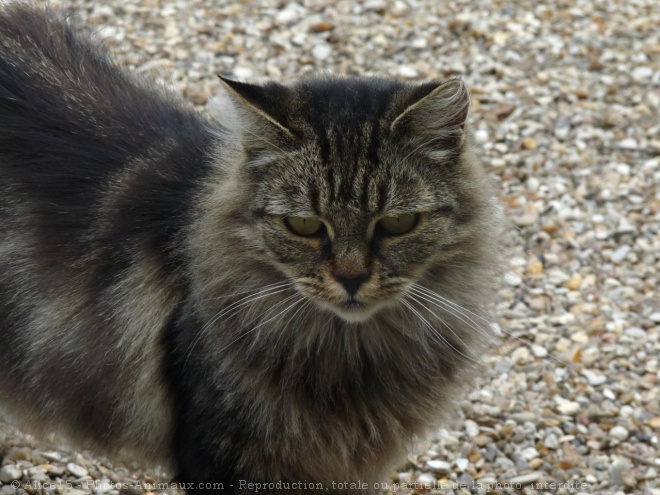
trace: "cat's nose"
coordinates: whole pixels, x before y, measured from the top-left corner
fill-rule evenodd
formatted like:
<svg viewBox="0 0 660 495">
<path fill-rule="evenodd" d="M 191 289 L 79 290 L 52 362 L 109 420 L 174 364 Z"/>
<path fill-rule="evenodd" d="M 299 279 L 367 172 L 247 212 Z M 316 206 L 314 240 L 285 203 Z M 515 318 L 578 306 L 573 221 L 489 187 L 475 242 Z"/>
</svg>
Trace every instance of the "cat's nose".
<svg viewBox="0 0 660 495">
<path fill-rule="evenodd" d="M 357 293 L 361 285 L 370 277 L 370 273 L 366 272 L 362 272 L 348 276 L 340 272 L 336 271 L 332 274 L 338 282 L 342 284 L 348 294 L 352 297 Z"/>
</svg>

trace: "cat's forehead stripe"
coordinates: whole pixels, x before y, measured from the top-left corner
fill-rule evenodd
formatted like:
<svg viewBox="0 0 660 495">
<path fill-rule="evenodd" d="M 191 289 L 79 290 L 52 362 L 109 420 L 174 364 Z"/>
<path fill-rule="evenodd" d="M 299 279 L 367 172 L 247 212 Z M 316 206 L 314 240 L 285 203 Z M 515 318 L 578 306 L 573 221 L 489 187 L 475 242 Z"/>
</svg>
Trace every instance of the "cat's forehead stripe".
<svg viewBox="0 0 660 495">
<path fill-rule="evenodd" d="M 367 80 L 360 79 L 314 78 L 302 83 L 300 90 L 305 96 L 308 119 L 317 128 L 323 128 L 326 132 L 331 125 L 350 129 L 360 122 L 377 121 L 383 118 L 389 109 L 391 101 L 401 88 L 402 84 L 396 81 L 375 79 Z"/>
<path fill-rule="evenodd" d="M 321 150 L 325 150 L 320 153 L 321 166 L 326 172 L 317 178 L 318 188 L 328 189 L 328 198 L 334 202 L 341 202 L 358 201 L 370 211 L 376 211 L 381 200 L 370 191 L 378 191 L 379 187 L 371 187 L 370 184 L 379 178 L 378 170 L 380 163 L 378 157 L 378 139 L 377 125 L 365 123 L 352 130 L 342 129 L 335 126 L 324 133 L 316 136 L 318 145 Z"/>
<path fill-rule="evenodd" d="M 315 211 L 342 204 L 360 208 L 371 213 L 383 211 L 388 202 L 391 174 L 385 171 L 389 167 L 397 167 L 398 163 L 381 163 L 382 146 L 391 136 L 383 136 L 383 132 L 388 132 L 393 107 L 399 104 L 402 92 L 411 89 L 400 81 L 377 79 L 315 77 L 303 80 L 296 85 L 295 89 L 302 107 L 303 125 L 307 126 L 316 147 L 317 165 L 322 171 L 310 180 L 318 190 L 309 191 L 309 200 Z"/>
</svg>

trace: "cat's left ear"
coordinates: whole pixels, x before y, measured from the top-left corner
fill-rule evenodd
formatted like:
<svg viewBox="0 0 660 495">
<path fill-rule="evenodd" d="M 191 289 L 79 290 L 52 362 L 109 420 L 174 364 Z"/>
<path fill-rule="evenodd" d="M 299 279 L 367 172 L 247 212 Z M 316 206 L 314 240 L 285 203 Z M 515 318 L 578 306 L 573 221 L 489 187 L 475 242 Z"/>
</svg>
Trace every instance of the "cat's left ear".
<svg viewBox="0 0 660 495">
<path fill-rule="evenodd" d="M 261 84 L 251 83 L 232 80 L 219 75 L 220 79 L 224 84 L 238 114 L 239 124 L 243 129 L 253 133 L 279 134 L 283 137 L 296 138 L 291 128 L 290 116 L 293 97 L 291 90 L 287 87 L 272 81 Z"/>
<path fill-rule="evenodd" d="M 430 146 L 451 147 L 461 147 L 464 142 L 465 131 L 470 105 L 470 96 L 466 84 L 460 79 L 452 79 L 442 83 L 428 83 L 415 87 L 408 96 L 405 109 L 393 120 L 390 126 L 390 131 L 394 133 L 402 132 L 412 136 L 427 138 Z"/>
</svg>

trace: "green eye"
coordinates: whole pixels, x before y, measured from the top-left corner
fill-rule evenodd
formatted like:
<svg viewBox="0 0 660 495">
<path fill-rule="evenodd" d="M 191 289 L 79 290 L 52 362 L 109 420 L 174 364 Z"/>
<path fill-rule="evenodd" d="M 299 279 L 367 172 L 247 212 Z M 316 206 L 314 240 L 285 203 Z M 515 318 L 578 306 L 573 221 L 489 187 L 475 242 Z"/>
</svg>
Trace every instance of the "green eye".
<svg viewBox="0 0 660 495">
<path fill-rule="evenodd" d="M 288 228 L 294 233 L 300 236 L 307 237 L 312 237 L 320 235 L 322 233 L 324 226 L 323 222 L 319 218 L 313 217 L 304 217 L 291 216 L 285 217 L 284 221 Z"/>
<path fill-rule="evenodd" d="M 377 225 L 381 232 L 386 235 L 394 236 L 406 234 L 414 229 L 419 220 L 419 214 L 402 214 L 404 215 L 392 216 L 388 216 L 381 218 Z"/>
</svg>

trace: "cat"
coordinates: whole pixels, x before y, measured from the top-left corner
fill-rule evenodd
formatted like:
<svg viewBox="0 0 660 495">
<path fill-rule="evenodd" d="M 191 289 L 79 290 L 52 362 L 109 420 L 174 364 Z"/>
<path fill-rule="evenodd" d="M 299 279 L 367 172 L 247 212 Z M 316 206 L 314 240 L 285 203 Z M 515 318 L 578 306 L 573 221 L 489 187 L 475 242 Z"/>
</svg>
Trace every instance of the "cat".
<svg viewBox="0 0 660 495">
<path fill-rule="evenodd" d="M 495 338 L 490 311 L 502 271 L 502 218 L 493 183 L 479 163 L 468 125 L 470 94 L 461 79 L 411 82 L 393 79 L 316 75 L 285 82 L 244 82 L 221 78 L 227 95 L 212 106 L 212 115 L 197 111 L 165 89 L 117 66 L 95 40 L 58 14 L 35 3 L 11 3 L 0 7 L 0 401 L 13 418 L 111 452 L 123 452 L 170 468 L 189 493 L 253 493 L 256 486 L 264 493 L 373 493 L 336 483 L 359 480 L 371 487 L 405 456 L 414 441 L 444 423 L 480 368 L 480 357 Z"/>
</svg>

